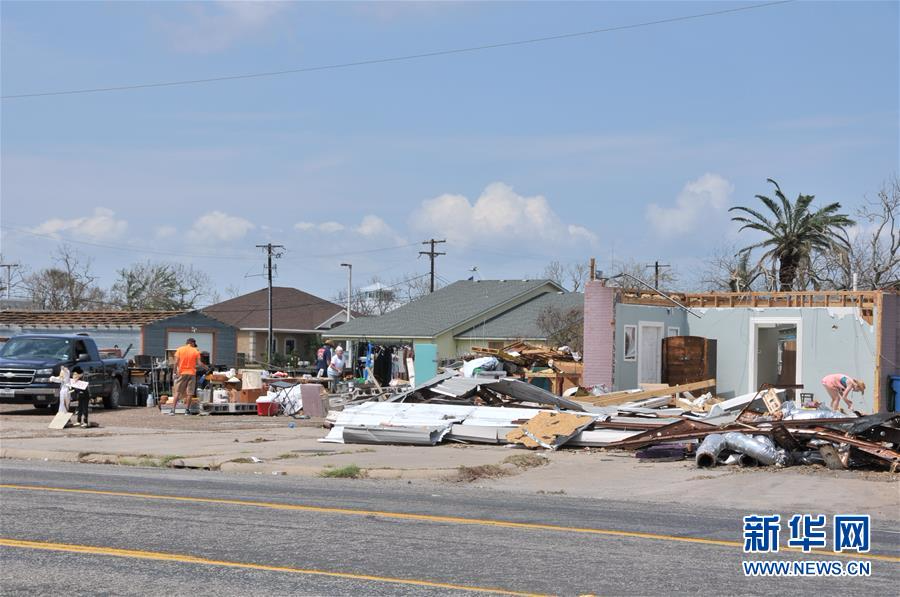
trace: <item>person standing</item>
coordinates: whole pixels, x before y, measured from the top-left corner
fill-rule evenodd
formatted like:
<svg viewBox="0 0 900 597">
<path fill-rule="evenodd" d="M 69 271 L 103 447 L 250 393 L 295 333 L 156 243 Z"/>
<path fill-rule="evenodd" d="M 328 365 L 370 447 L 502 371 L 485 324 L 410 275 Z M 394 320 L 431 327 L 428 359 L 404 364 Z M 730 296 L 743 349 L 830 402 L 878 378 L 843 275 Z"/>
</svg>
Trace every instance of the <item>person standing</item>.
<svg viewBox="0 0 900 597">
<path fill-rule="evenodd" d="M 186 414 L 189 414 L 190 400 L 195 392 L 197 367 L 201 360 L 201 354 L 196 345 L 196 339 L 188 338 L 185 345 L 176 350 L 174 370 L 177 376 L 174 391 L 174 400 L 171 414 L 174 415 L 179 399 L 184 398 L 186 406 Z"/>
<path fill-rule="evenodd" d="M 77 417 L 76 424 L 83 428 L 88 428 L 89 424 L 88 417 L 89 413 L 90 393 L 88 388 L 80 389 L 73 385 L 71 391 L 77 401 Z M 82 368 L 77 366 L 72 369 L 71 379 L 71 383 L 74 384 L 82 380 L 83 374 Z"/>
<path fill-rule="evenodd" d="M 845 374 L 831 374 L 826 376 L 822 379 L 822 383 L 831 398 L 831 409 L 837 411 L 840 405 L 841 400 L 845 401 L 848 407 L 852 409 L 853 405 L 849 398 L 850 393 L 854 390 L 864 394 L 866 387 L 864 382 L 853 378 Z"/>
<path fill-rule="evenodd" d="M 331 347 L 328 340 L 317 350 L 316 367 L 317 377 L 321 377 L 325 376 L 331 360 Z"/>
<path fill-rule="evenodd" d="M 343 356 L 343 346 L 338 346 L 335 350 L 334 354 L 331 358 L 328 368 L 328 372 L 330 391 L 333 394 L 337 392 L 337 388 L 338 382 L 342 377 L 345 364 Z"/>
</svg>

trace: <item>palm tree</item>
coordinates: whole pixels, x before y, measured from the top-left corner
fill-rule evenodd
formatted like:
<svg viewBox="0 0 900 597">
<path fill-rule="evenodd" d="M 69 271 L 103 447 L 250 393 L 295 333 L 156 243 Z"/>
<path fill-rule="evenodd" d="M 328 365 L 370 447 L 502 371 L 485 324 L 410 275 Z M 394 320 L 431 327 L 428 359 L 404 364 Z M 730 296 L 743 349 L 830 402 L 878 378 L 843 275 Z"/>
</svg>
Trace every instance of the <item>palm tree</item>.
<svg viewBox="0 0 900 597">
<path fill-rule="evenodd" d="M 767 249 L 759 261 L 758 268 L 767 260 L 778 263 L 778 280 L 781 291 L 791 291 L 802 266 L 809 263 L 811 255 L 816 251 L 849 250 L 845 228 L 856 223 L 845 214 L 837 212 L 842 208 L 839 203 L 832 203 L 815 211 L 809 209 L 814 199 L 813 195 L 799 195 L 793 203 L 785 197 L 776 181 L 767 179 L 775 188 L 775 200 L 763 195 L 755 195 L 774 215 L 774 219 L 770 219 L 758 211 L 747 207 L 733 207 L 728 210 L 750 215 L 733 216 L 731 220 L 744 223 L 740 230 L 748 229 L 757 230 L 766 234 L 768 238 L 741 250 L 748 253 L 758 248 Z"/>
</svg>

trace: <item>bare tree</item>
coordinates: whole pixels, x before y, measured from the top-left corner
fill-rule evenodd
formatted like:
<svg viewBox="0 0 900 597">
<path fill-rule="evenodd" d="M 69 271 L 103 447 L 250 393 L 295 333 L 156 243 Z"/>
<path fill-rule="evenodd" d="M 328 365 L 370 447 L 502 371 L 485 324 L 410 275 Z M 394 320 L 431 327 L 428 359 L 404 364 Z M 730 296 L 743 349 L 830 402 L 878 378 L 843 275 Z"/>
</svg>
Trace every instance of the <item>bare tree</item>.
<svg viewBox="0 0 900 597">
<path fill-rule="evenodd" d="M 0 299 L 5 299 L 8 294 L 14 298 L 24 298 L 21 296 L 24 289 L 24 284 L 26 275 L 26 271 L 22 265 L 9 268 L 9 288 L 7 288 L 7 273 L 6 268 L 0 271 Z M 0 263 L 5 263 L 6 261 L 2 254 L 0 257 Z"/>
<path fill-rule="evenodd" d="M 546 265 L 540 277 L 540 278 L 550 280 L 556 283 L 560 286 L 568 289 L 574 292 L 578 292 L 582 290 L 590 274 L 590 267 L 588 262 L 578 262 L 567 264 L 562 264 L 559 260 L 554 260 Z"/>
<path fill-rule="evenodd" d="M 148 262 L 136 264 L 118 271 L 118 278 L 110 290 L 111 302 L 121 309 L 128 310 L 187 310 L 196 308 L 201 299 L 210 296 L 210 278 L 206 273 L 182 264 Z"/>
<path fill-rule="evenodd" d="M 858 225 L 847 238 L 848 249 L 821 253 L 816 255 L 810 265 L 811 276 L 817 287 L 836 289 L 851 289 L 854 285 L 854 273 L 856 277 L 856 288 L 861 289 L 875 289 L 900 288 L 900 226 L 897 221 L 900 216 L 900 178 L 896 174 L 882 186 L 875 199 L 868 199 L 856 212 Z"/>
<path fill-rule="evenodd" d="M 550 280 L 554 282 L 560 286 L 564 286 L 565 272 L 565 268 L 561 262 L 557 260 L 554 260 L 547 264 L 539 278 Z"/>
<path fill-rule="evenodd" d="M 740 251 L 736 246 L 724 246 L 717 249 L 706 261 L 705 268 L 701 273 L 699 282 L 708 291 L 741 292 L 760 290 L 766 288 L 767 277 L 765 271 L 758 267 L 750 265 L 750 254 L 745 251 Z"/>
<path fill-rule="evenodd" d="M 106 308 L 105 292 L 95 284 L 96 278 L 91 271 L 91 260 L 83 257 L 68 245 L 60 245 L 54 258 L 54 267 L 44 269 L 27 276 L 24 285 L 29 298 L 38 309 L 51 310 L 84 310 Z"/>
<path fill-rule="evenodd" d="M 547 305 L 538 315 L 536 322 L 539 330 L 544 334 L 548 344 L 554 347 L 569 346 L 573 351 L 582 352 L 583 346 L 583 311 L 577 308 L 563 309 Z"/>
<path fill-rule="evenodd" d="M 365 286 L 355 289 L 350 302 L 351 310 L 363 316 L 380 316 L 430 292 L 430 282 L 427 274 L 424 275 L 414 275 L 397 279 L 388 284 L 384 283 L 380 277 L 374 275 Z M 346 289 L 336 292 L 333 299 L 337 304 L 346 305 L 347 299 Z"/>
</svg>

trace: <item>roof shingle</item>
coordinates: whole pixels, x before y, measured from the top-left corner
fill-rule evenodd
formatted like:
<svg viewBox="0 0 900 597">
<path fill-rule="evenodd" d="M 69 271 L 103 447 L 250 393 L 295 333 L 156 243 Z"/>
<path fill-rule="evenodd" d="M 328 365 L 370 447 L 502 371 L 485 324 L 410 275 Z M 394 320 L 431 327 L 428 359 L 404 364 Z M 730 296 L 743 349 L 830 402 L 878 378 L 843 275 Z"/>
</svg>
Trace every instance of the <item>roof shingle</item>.
<svg viewBox="0 0 900 597">
<path fill-rule="evenodd" d="M 330 318 L 343 311 L 344 307 L 297 289 L 288 287 L 272 287 L 273 328 L 277 330 L 313 330 Z M 265 288 L 201 309 L 205 314 L 239 329 L 266 329 L 268 325 L 268 294 Z"/>
<path fill-rule="evenodd" d="M 361 338 L 394 337 L 403 338 L 432 337 L 469 321 L 488 311 L 542 287 L 546 287 L 548 291 L 562 290 L 550 280 L 483 280 L 479 281 L 461 280 L 449 285 L 378 317 L 358 318 L 335 329 L 330 335 L 337 337 Z"/>
<path fill-rule="evenodd" d="M 538 318 L 542 311 L 547 308 L 556 308 L 562 310 L 576 309 L 583 312 L 584 298 L 583 293 L 569 292 L 563 293 L 548 293 L 541 295 L 456 335 L 457 338 L 480 339 L 544 339 L 546 335 L 537 324 Z"/>
</svg>

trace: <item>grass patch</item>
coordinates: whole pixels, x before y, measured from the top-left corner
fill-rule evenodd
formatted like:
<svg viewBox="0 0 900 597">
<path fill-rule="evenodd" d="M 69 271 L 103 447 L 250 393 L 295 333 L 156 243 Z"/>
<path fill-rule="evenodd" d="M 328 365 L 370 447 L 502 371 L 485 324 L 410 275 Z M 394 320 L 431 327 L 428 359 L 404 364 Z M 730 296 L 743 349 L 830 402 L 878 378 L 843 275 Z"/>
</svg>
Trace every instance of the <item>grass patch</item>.
<svg viewBox="0 0 900 597">
<path fill-rule="evenodd" d="M 285 459 L 292 459 L 299 458 L 299 454 L 298 454 L 290 452 L 279 455 L 276 459 L 282 460 Z"/>
<path fill-rule="evenodd" d="M 243 457 L 239 457 L 241 458 L 236 458 L 228 461 L 228 462 L 246 464 L 250 464 L 254 462 L 249 458 Z"/>
<path fill-rule="evenodd" d="M 352 479 L 360 478 L 365 476 L 365 471 L 355 464 L 351 464 L 340 468 L 327 468 L 318 474 L 319 476 L 327 478 L 354 478 Z"/>
<path fill-rule="evenodd" d="M 528 453 L 514 454 L 509 456 L 503 460 L 503 463 L 511 464 L 521 469 L 528 469 L 543 466 L 549 464 L 549 460 L 541 455 L 530 452 Z"/>
<path fill-rule="evenodd" d="M 498 478 L 510 475 L 511 473 L 508 469 L 498 465 L 492 464 L 490 465 L 466 466 L 462 465 L 457 468 L 457 477 L 455 480 L 459 482 L 472 482 L 481 479 L 487 479 Z"/>
<path fill-rule="evenodd" d="M 175 460 L 184 458 L 183 456 L 177 455 L 171 455 L 165 456 L 159 459 L 146 455 L 141 455 L 135 458 L 121 458 L 118 460 L 118 464 L 128 466 L 144 467 L 163 468 L 169 467 L 170 463 Z"/>
</svg>

